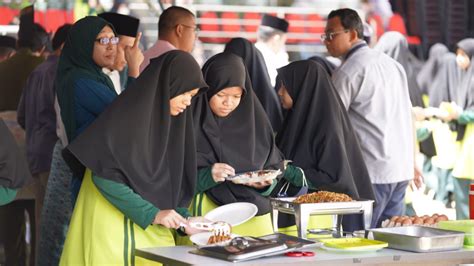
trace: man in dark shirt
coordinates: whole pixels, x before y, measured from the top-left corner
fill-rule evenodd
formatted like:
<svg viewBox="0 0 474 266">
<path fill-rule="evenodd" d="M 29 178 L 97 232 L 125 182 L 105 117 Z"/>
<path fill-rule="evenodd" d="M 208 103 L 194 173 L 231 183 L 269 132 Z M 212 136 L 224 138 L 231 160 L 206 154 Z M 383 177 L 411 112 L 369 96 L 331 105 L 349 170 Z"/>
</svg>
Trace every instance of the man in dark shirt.
<svg viewBox="0 0 474 266">
<path fill-rule="evenodd" d="M 26 145 L 27 157 L 30 170 L 35 182 L 35 211 L 36 235 L 38 240 L 40 219 L 46 187 L 51 165 L 53 148 L 58 139 L 56 132 L 56 115 L 54 106 L 55 96 L 54 84 L 59 57 L 68 32 L 72 25 L 66 24 L 59 28 L 55 34 L 52 43 L 53 53 L 30 74 L 23 90 L 17 112 L 17 117 L 19 125 L 25 130 L 26 136 Z"/>
<path fill-rule="evenodd" d="M 19 39 L 17 43 L 18 49 L 15 55 L 0 63 L 0 82 L 3 86 L 0 86 L 0 111 L 16 110 L 18 105 L 21 94 L 26 81 L 30 73 L 40 64 L 44 61 L 42 54 L 46 48 L 49 37 L 45 30 L 39 24 L 35 24 L 33 26 L 35 33 L 30 40 L 25 40 Z"/>
</svg>

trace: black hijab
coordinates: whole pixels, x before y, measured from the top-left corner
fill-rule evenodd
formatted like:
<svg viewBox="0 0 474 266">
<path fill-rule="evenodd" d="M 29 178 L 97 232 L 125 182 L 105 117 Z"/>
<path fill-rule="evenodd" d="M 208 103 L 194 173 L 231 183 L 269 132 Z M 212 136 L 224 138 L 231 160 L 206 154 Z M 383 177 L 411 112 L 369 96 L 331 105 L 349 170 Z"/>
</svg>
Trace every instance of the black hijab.
<svg viewBox="0 0 474 266">
<path fill-rule="evenodd" d="M 2 119 L 0 119 L 0 186 L 7 188 L 13 189 L 17 189 L 22 187 L 31 176 L 29 170 L 26 158 L 24 153 L 20 151 L 14 138 L 10 131 Z"/>
<path fill-rule="evenodd" d="M 253 92 L 248 73 L 241 58 L 231 53 L 221 53 L 210 58 L 203 67 L 202 71 L 209 88 L 206 94 L 197 98 L 195 103 L 193 112 L 195 124 L 197 128 L 197 160 L 198 168 L 203 168 L 211 166 L 215 163 L 227 163 L 235 169 L 236 173 L 264 169 L 278 169 L 282 167 L 283 163 L 282 155 L 275 145 L 272 127 L 263 108 Z M 260 195 L 255 189 L 245 186 L 226 181 L 205 192 L 216 204 L 221 205 L 234 202 L 243 201 L 255 203 L 259 209 L 258 215 L 270 212 L 268 200 Z M 222 118 L 215 116 L 209 106 L 209 99 L 223 89 L 235 86 L 241 87 L 244 91 L 240 104 L 233 112 L 226 117 Z"/>
<path fill-rule="evenodd" d="M 410 61 L 411 54 L 408 47 L 408 43 L 404 35 L 398 32 L 392 31 L 383 34 L 376 45 L 374 49 L 378 50 L 388 55 L 397 61 L 402 65 L 405 70 L 407 78 L 410 99 L 413 106 L 418 106 L 423 107 L 423 104 L 421 96 L 421 91 L 416 80 L 416 74 L 415 68 Z"/>
<path fill-rule="evenodd" d="M 281 125 L 283 118 L 281 105 L 277 95 L 272 86 L 263 57 L 259 50 L 249 41 L 243 38 L 232 38 L 226 45 L 224 51 L 232 53 L 242 58 L 249 74 L 254 92 L 262 105 L 270 120 L 272 126 L 274 130 L 277 130 Z"/>
<path fill-rule="evenodd" d="M 287 159 L 292 160 L 294 165 L 301 167 L 305 172 L 309 181 L 320 190 L 325 190 L 347 194 L 356 199 L 374 199 L 370 177 L 363 158 L 356 135 L 328 74 L 322 66 L 310 60 L 294 62 L 278 70 L 278 76 L 293 100 L 293 106 L 286 115 L 282 128 L 278 133 L 276 139 L 277 145 Z"/>
<path fill-rule="evenodd" d="M 196 150 L 191 110 L 187 110 L 175 117 L 170 116 L 170 110 L 169 99 L 196 88 L 203 88 L 207 86 L 204 81 L 198 65 L 191 55 L 182 51 L 174 50 L 155 58 L 135 82 L 123 93 L 79 136 L 67 147 L 83 164 L 98 176 L 128 185 L 137 193 L 160 209 L 172 209 L 178 207 L 188 207 L 194 194 L 197 174 L 196 169 Z"/>
<path fill-rule="evenodd" d="M 330 76 L 332 76 L 333 73 L 336 68 L 336 66 L 331 62 L 324 57 L 322 56 L 313 56 L 309 58 L 308 59 L 313 61 L 321 65 L 326 71 L 329 75 Z"/>
<path fill-rule="evenodd" d="M 429 94 L 429 91 L 434 84 L 433 82 L 436 76 L 439 69 L 440 58 L 445 54 L 449 53 L 448 49 L 445 45 L 440 43 L 436 43 L 430 48 L 428 60 L 424 63 L 420 71 L 417 76 L 417 82 L 419 86 L 422 93 Z"/>
</svg>

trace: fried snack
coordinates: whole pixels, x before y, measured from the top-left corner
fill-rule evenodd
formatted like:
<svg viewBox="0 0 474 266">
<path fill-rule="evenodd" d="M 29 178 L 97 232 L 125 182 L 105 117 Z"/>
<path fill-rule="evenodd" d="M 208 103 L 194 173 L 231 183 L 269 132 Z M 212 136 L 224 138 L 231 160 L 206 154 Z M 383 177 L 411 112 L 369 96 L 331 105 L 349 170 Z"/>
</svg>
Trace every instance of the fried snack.
<svg viewBox="0 0 474 266">
<path fill-rule="evenodd" d="M 207 244 L 209 245 L 218 243 L 226 241 L 231 240 L 231 236 L 229 235 L 211 235 L 211 236 L 208 240 Z"/>
<path fill-rule="evenodd" d="M 299 196 L 292 202 L 297 203 L 315 203 L 334 202 L 349 202 L 354 200 L 349 196 L 347 194 L 331 192 L 327 191 L 318 191 L 320 192 L 316 192 Z"/>
<path fill-rule="evenodd" d="M 227 241 L 232 239 L 231 238 L 231 225 L 225 222 L 214 222 L 213 224 L 213 228 L 212 233 L 213 233 L 208 240 L 207 244 L 209 245 Z"/>
</svg>

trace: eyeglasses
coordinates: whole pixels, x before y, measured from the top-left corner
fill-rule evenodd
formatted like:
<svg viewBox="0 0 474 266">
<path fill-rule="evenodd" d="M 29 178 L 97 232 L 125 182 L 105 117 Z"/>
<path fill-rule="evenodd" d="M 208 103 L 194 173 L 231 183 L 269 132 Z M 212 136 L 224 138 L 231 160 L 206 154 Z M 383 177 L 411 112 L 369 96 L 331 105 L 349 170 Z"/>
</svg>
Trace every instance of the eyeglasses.
<svg viewBox="0 0 474 266">
<path fill-rule="evenodd" d="M 190 26 L 183 24 L 179 24 L 177 25 L 181 25 L 188 28 L 193 29 L 196 34 L 199 33 L 200 30 L 199 27 L 195 26 Z"/>
<path fill-rule="evenodd" d="M 323 42 L 327 40 L 330 41 L 332 41 L 334 37 L 335 36 L 342 33 L 346 33 L 350 31 L 346 29 L 344 30 L 333 32 L 326 33 L 321 35 L 321 39 Z"/>
<path fill-rule="evenodd" d="M 113 45 L 117 45 L 119 42 L 119 37 L 109 37 L 111 38 L 105 37 L 101 37 L 103 38 L 99 38 L 94 41 L 96 41 L 100 43 L 102 45 L 108 45 L 109 43 Z"/>
</svg>

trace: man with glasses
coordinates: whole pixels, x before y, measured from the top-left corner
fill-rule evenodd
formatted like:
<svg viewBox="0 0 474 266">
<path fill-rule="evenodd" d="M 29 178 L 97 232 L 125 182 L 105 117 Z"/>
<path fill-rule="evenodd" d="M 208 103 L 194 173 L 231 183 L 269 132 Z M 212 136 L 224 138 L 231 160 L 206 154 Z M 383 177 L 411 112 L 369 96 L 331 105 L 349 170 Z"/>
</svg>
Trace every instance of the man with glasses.
<svg viewBox="0 0 474 266">
<path fill-rule="evenodd" d="M 372 227 L 378 227 L 384 219 L 404 213 L 404 201 L 405 191 L 409 181 L 414 178 L 414 136 L 412 124 L 411 105 L 408 90 L 406 73 L 401 65 L 387 55 L 369 48 L 363 39 L 363 24 L 356 11 L 349 9 L 333 10 L 329 15 L 325 31 L 322 37 L 328 51 L 332 56 L 341 58 L 342 64 L 332 76 L 334 84 L 347 111 L 353 126 L 357 133 L 376 197 L 372 221 Z"/>
<path fill-rule="evenodd" d="M 144 52 L 144 60 L 140 67 L 140 72 L 142 72 L 150 62 L 150 59 L 155 58 L 166 52 L 176 49 L 191 53 L 194 47 L 194 45 L 199 29 L 196 23 L 196 19 L 194 14 L 186 8 L 176 6 L 172 6 L 168 8 L 160 15 L 158 25 L 158 39 L 153 46 Z"/>
</svg>

